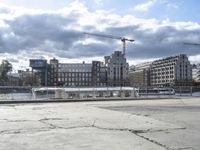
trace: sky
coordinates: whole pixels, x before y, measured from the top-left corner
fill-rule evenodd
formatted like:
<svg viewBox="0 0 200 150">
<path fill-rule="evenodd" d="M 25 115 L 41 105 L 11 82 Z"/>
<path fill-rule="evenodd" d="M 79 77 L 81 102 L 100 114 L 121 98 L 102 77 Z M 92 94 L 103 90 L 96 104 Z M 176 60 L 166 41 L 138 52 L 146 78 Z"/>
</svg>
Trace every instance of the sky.
<svg viewBox="0 0 200 150">
<path fill-rule="evenodd" d="M 84 32 L 118 36 L 134 39 L 134 43 L 127 42 L 126 56 L 129 63 L 131 65 L 175 55 L 183 54 L 187 54 L 191 63 L 200 63 L 200 34 L 200 0 L 109 0 L 0 0 L 0 60 L 6 59 L 13 64 L 14 70 L 25 69 L 29 66 L 29 59 L 46 59 L 57 58 L 62 62 L 90 62 L 93 60 L 98 60 L 103 61 L 104 56 L 110 55 L 116 50 L 122 50 L 122 43 L 120 40 L 98 37 L 84 34 Z M 185 43 L 195 43 L 193 44 L 187 44 Z"/>
</svg>

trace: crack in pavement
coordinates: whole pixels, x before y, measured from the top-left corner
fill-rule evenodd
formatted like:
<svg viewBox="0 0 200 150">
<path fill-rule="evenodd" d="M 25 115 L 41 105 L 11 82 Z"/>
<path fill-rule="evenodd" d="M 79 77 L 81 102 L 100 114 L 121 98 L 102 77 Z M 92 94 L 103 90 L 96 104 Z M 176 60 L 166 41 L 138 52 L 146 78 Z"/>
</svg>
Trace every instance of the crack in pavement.
<svg viewBox="0 0 200 150">
<path fill-rule="evenodd" d="M 47 121 L 64 120 L 70 120 L 67 118 L 68 119 L 58 118 L 44 118 L 37 121 L 49 126 L 43 128 L 37 129 L 39 128 L 33 128 L 25 130 L 24 129 L 12 130 L 8 130 L 0 131 L 0 134 L 17 134 L 30 133 L 44 131 L 48 131 L 54 129 L 63 129 L 67 130 L 69 129 L 86 128 L 95 128 L 103 130 L 121 131 L 126 131 L 130 132 L 139 137 L 148 141 L 164 148 L 167 150 L 195 150 L 191 147 L 187 147 L 183 148 L 173 149 L 168 146 L 161 143 L 159 143 L 159 142 L 149 138 L 142 135 L 141 135 L 142 133 L 159 132 L 168 132 L 172 130 L 183 130 L 187 128 L 166 129 L 160 130 L 162 129 L 156 130 L 149 129 L 145 130 L 135 130 L 127 128 L 111 128 L 98 126 L 96 122 L 97 122 L 98 119 L 93 120 L 90 124 L 89 122 L 88 125 L 76 126 L 66 127 L 62 127 L 54 124 Z M 27 120 L 11 120 L 5 119 L 7 121 L 14 122 L 18 122 L 29 121 Z"/>
<path fill-rule="evenodd" d="M 52 120 L 50 119 L 44 118 L 46 119 L 37 120 L 40 122 L 46 125 L 50 126 L 50 129 L 61 128 L 63 127 L 59 127 L 51 123 L 45 121 Z"/>
<path fill-rule="evenodd" d="M 60 118 L 59 119 L 55 118 L 45 118 L 38 121 L 44 124 L 48 125 L 52 128 L 50 129 L 57 129 L 55 128 L 60 129 L 72 129 L 81 128 L 94 127 L 91 125 L 77 126 L 66 127 L 62 127 L 54 124 L 52 123 L 47 122 L 50 120 L 65 120 Z M 69 120 L 68 118 L 67 120 Z"/>
<path fill-rule="evenodd" d="M 106 130 L 110 130 L 123 131 L 128 131 L 134 134 L 139 137 L 148 141 L 164 148 L 167 150 L 176 150 L 174 149 L 173 149 L 169 147 L 168 146 L 163 144 L 151 139 L 141 135 L 138 134 L 141 133 L 147 133 L 150 131 L 148 130 L 136 130 L 126 129 L 122 129 L 108 128 L 104 128 L 100 127 L 93 125 L 95 126 L 91 126 L 98 129 Z"/>
<path fill-rule="evenodd" d="M 169 133 L 167 132 L 172 131 L 176 130 L 174 131 L 179 130 L 184 130 L 188 128 L 185 127 L 180 128 L 182 127 L 178 128 L 165 129 L 151 130 L 152 129 L 144 130 L 143 131 L 146 131 L 144 132 L 142 132 L 142 131 L 141 129 L 141 132 L 140 131 L 137 133 L 146 133 L 148 132 L 149 133 L 164 132 Z"/>
<path fill-rule="evenodd" d="M 0 121 L 15 122 L 22 122 L 31 121 L 35 121 L 33 120 L 16 120 L 4 119 L 0 119 Z"/>
<path fill-rule="evenodd" d="M 40 119 L 39 121 L 43 121 L 56 120 L 70 120 L 67 118 L 42 118 L 44 119 Z"/>
<path fill-rule="evenodd" d="M 95 124 L 97 120 L 98 119 L 94 120 L 93 125 L 92 123 L 92 127 L 94 127 L 98 129 L 109 130 L 125 131 L 128 131 L 134 134 L 139 137 L 148 141 L 164 148 L 167 150 L 176 150 L 174 149 L 173 149 L 168 146 L 163 144 L 151 139 L 141 135 L 139 134 L 142 133 L 157 132 L 164 132 L 169 131 L 173 129 L 157 130 L 149 130 L 151 129 L 145 130 L 134 130 L 125 128 L 121 129 L 111 128 L 105 128 L 96 126 Z M 185 128 L 177 128 L 181 130 L 187 129 Z M 173 130 L 177 130 L 178 129 L 174 129 Z"/>
<path fill-rule="evenodd" d="M 176 150 L 198 150 L 192 147 L 185 147 L 183 148 L 173 149 Z"/>
<path fill-rule="evenodd" d="M 165 145 L 154 140 L 141 135 L 137 132 L 131 131 L 131 132 L 140 137 L 150 142 L 160 146 L 166 149 L 167 150 L 175 150 L 171 148 L 166 145 Z"/>
<path fill-rule="evenodd" d="M 29 133 L 38 132 L 45 131 L 49 131 L 49 128 L 39 128 L 41 129 L 36 128 L 32 128 L 27 130 L 21 129 L 14 130 L 16 129 L 6 130 L 0 131 L 0 135 L 7 134 L 18 134 Z"/>
</svg>

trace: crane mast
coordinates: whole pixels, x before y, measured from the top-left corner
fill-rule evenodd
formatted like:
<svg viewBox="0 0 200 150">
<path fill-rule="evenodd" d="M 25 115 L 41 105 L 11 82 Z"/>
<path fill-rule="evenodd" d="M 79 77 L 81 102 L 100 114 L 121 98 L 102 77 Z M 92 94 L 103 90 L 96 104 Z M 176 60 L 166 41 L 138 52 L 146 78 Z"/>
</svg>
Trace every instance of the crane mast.
<svg viewBox="0 0 200 150">
<path fill-rule="evenodd" d="M 126 53 L 126 41 L 133 42 L 136 40 L 125 38 L 126 37 L 116 36 L 110 35 L 100 34 L 92 33 L 84 32 L 84 34 L 93 35 L 91 36 L 96 36 L 104 38 L 108 38 L 121 40 L 121 41 L 123 44 L 122 53 L 123 51 L 124 57 Z"/>
</svg>

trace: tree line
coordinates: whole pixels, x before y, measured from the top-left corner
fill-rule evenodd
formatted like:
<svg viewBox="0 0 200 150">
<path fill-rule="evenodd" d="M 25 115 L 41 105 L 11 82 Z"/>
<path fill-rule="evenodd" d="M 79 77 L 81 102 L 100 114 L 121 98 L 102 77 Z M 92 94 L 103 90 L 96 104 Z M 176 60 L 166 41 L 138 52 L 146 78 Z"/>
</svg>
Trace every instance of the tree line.
<svg viewBox="0 0 200 150">
<path fill-rule="evenodd" d="M 8 76 L 8 72 L 11 72 L 12 70 L 12 65 L 9 61 L 5 60 L 2 60 L 1 64 L 0 65 L 0 85 L 5 85 L 6 81 L 7 83 L 9 79 Z"/>
</svg>

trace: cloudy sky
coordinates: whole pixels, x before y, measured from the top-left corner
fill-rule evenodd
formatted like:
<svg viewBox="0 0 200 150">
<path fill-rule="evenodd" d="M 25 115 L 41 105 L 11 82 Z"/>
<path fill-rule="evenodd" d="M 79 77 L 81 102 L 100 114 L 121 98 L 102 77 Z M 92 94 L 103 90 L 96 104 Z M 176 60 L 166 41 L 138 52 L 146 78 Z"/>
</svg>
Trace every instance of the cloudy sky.
<svg viewBox="0 0 200 150">
<path fill-rule="evenodd" d="M 13 63 L 15 70 L 20 69 L 25 69 L 29 64 L 29 58 L 44 58 L 49 59 L 55 57 L 59 59 L 63 62 L 80 62 L 84 61 L 89 62 L 93 60 L 103 60 L 103 56 L 109 55 L 116 50 L 122 50 L 122 44 L 120 40 L 117 40 L 86 35 L 82 32 L 86 32 L 119 36 L 124 36 L 130 38 L 135 39 L 135 43 L 127 43 L 127 48 L 126 55 L 130 64 L 136 64 L 141 62 L 148 61 L 164 57 L 183 53 L 188 55 L 191 63 L 200 63 L 200 34 L 200 0 L 109 0 L 0 0 L 0 59 L 6 59 Z M 196 45 L 190 45 L 184 43 L 196 43 Z"/>
</svg>

